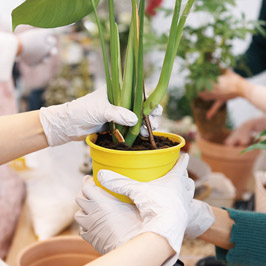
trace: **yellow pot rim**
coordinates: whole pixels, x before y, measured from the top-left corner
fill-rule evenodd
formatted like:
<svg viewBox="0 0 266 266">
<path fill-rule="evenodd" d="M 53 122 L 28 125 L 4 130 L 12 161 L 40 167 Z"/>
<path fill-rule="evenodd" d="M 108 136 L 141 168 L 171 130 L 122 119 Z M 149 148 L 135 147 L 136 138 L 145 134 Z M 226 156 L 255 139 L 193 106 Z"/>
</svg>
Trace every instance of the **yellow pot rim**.
<svg viewBox="0 0 266 266">
<path fill-rule="evenodd" d="M 149 154 L 164 153 L 176 150 L 177 149 L 181 149 L 185 144 L 185 139 L 179 135 L 166 132 L 156 132 L 156 131 L 152 133 L 157 136 L 163 136 L 176 139 L 180 142 L 178 145 L 171 147 L 163 149 L 152 150 L 134 151 L 130 151 L 118 150 L 110 149 L 99 146 L 92 142 L 90 138 L 92 135 L 96 135 L 96 133 L 90 135 L 86 137 L 86 143 L 91 147 L 98 150 L 108 152 L 108 153 L 121 154 L 129 153 L 134 154 Z"/>
</svg>

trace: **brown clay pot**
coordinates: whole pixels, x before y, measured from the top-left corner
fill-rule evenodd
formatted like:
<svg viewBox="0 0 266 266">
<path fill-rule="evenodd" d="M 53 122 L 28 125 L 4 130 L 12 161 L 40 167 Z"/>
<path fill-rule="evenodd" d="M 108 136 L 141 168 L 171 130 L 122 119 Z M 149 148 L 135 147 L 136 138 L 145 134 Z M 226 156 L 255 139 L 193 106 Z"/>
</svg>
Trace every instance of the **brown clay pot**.
<svg viewBox="0 0 266 266">
<path fill-rule="evenodd" d="M 61 237 L 55 237 L 48 240 L 43 241 L 35 243 L 25 248 L 19 255 L 17 261 L 17 266 L 81 266 L 92 261 L 101 255 L 88 243 L 78 236 L 63 236 Z"/>
<path fill-rule="evenodd" d="M 256 160 L 260 152 L 258 149 L 254 151 L 241 154 L 243 147 L 239 147 L 227 146 L 221 144 L 217 144 L 206 140 L 199 136 L 197 138 L 197 144 L 201 152 L 202 160 L 206 162 L 211 168 L 213 172 L 220 172 L 222 173 L 231 180 L 236 189 L 236 198 L 241 200 L 242 193 L 246 192 L 247 186 L 249 180 L 252 176 L 252 172 L 255 160 Z"/>
<path fill-rule="evenodd" d="M 194 121 L 201 135 L 206 139 L 213 142 L 218 143 L 223 143 L 223 142 L 227 135 L 225 127 L 227 115 L 226 105 L 224 104 L 211 119 L 207 119 L 206 116 L 207 112 L 211 107 L 213 105 L 214 101 L 205 101 L 200 98 L 197 98 L 193 100 L 191 104 L 192 108 Z"/>
</svg>

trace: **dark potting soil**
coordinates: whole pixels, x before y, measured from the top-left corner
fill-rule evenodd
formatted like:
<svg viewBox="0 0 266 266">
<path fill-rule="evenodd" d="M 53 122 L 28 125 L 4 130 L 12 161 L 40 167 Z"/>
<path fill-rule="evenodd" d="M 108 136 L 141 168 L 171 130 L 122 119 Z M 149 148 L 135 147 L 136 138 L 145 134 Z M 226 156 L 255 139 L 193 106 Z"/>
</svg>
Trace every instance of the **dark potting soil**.
<svg viewBox="0 0 266 266">
<path fill-rule="evenodd" d="M 105 148 L 118 150 L 133 151 L 149 150 L 153 150 L 152 146 L 148 140 L 137 137 L 132 147 L 130 147 L 124 143 L 120 143 L 116 144 L 112 142 L 112 136 L 108 133 L 104 133 L 106 134 L 98 134 L 98 136 L 97 140 L 95 144 Z M 178 145 L 179 143 L 171 141 L 169 138 L 160 136 L 154 136 L 155 141 L 158 148 L 158 149 L 162 149 L 172 147 Z"/>
</svg>

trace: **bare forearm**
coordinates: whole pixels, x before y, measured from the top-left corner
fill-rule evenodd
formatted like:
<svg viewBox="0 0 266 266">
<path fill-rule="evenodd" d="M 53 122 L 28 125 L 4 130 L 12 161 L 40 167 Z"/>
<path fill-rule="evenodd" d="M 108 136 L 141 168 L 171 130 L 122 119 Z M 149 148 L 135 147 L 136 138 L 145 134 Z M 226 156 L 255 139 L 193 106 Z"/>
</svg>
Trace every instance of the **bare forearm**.
<svg viewBox="0 0 266 266">
<path fill-rule="evenodd" d="M 211 227 L 203 234 L 199 237 L 201 239 L 205 241 L 213 244 L 217 246 L 225 249 L 229 249 L 233 248 L 234 244 L 230 242 L 231 232 L 234 222 L 230 217 L 227 211 L 219 208 L 212 207 L 212 210 L 215 216 L 215 221 Z"/>
<path fill-rule="evenodd" d="M 0 117 L 0 164 L 2 164 L 27 154 L 44 148 L 48 146 L 48 144 L 45 136 L 43 130 L 39 117 L 39 111 L 32 111 L 34 112 L 29 112 L 18 114 Z"/>
<path fill-rule="evenodd" d="M 266 87 L 252 84 L 246 80 L 242 78 L 241 85 L 239 91 L 239 95 L 244 98 L 248 100 L 251 104 L 255 105 L 256 107 L 264 112 L 266 112 Z"/>
<path fill-rule="evenodd" d="M 122 246 L 114 250 L 94 261 L 86 265 L 87 266 L 124 266 L 124 265 L 131 266 L 155 266 L 159 266 L 163 264 L 168 258 L 174 255 L 174 251 L 171 247 L 166 239 L 162 237 L 157 234 L 149 232 L 140 235 L 131 240 Z"/>
</svg>

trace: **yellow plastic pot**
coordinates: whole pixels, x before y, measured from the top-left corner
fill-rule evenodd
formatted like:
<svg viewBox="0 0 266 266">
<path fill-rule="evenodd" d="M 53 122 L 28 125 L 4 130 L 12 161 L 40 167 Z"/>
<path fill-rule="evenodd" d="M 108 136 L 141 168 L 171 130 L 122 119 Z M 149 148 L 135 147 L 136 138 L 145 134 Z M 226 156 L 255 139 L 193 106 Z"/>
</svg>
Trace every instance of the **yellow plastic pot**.
<svg viewBox="0 0 266 266">
<path fill-rule="evenodd" d="M 114 193 L 102 186 L 97 179 L 97 174 L 99 170 L 104 169 L 111 170 L 135 180 L 143 182 L 151 181 L 163 176 L 174 166 L 178 159 L 180 150 L 185 144 L 185 140 L 181 136 L 173 134 L 161 132 L 154 132 L 154 135 L 167 137 L 171 140 L 180 143 L 176 146 L 164 149 L 137 151 L 125 151 L 109 149 L 101 147 L 95 144 L 97 138 L 97 134 L 91 134 L 86 139 L 87 144 L 91 147 L 91 156 L 93 164 L 93 176 L 95 183 L 122 201 L 128 203 L 133 203 L 128 197 Z"/>
</svg>

